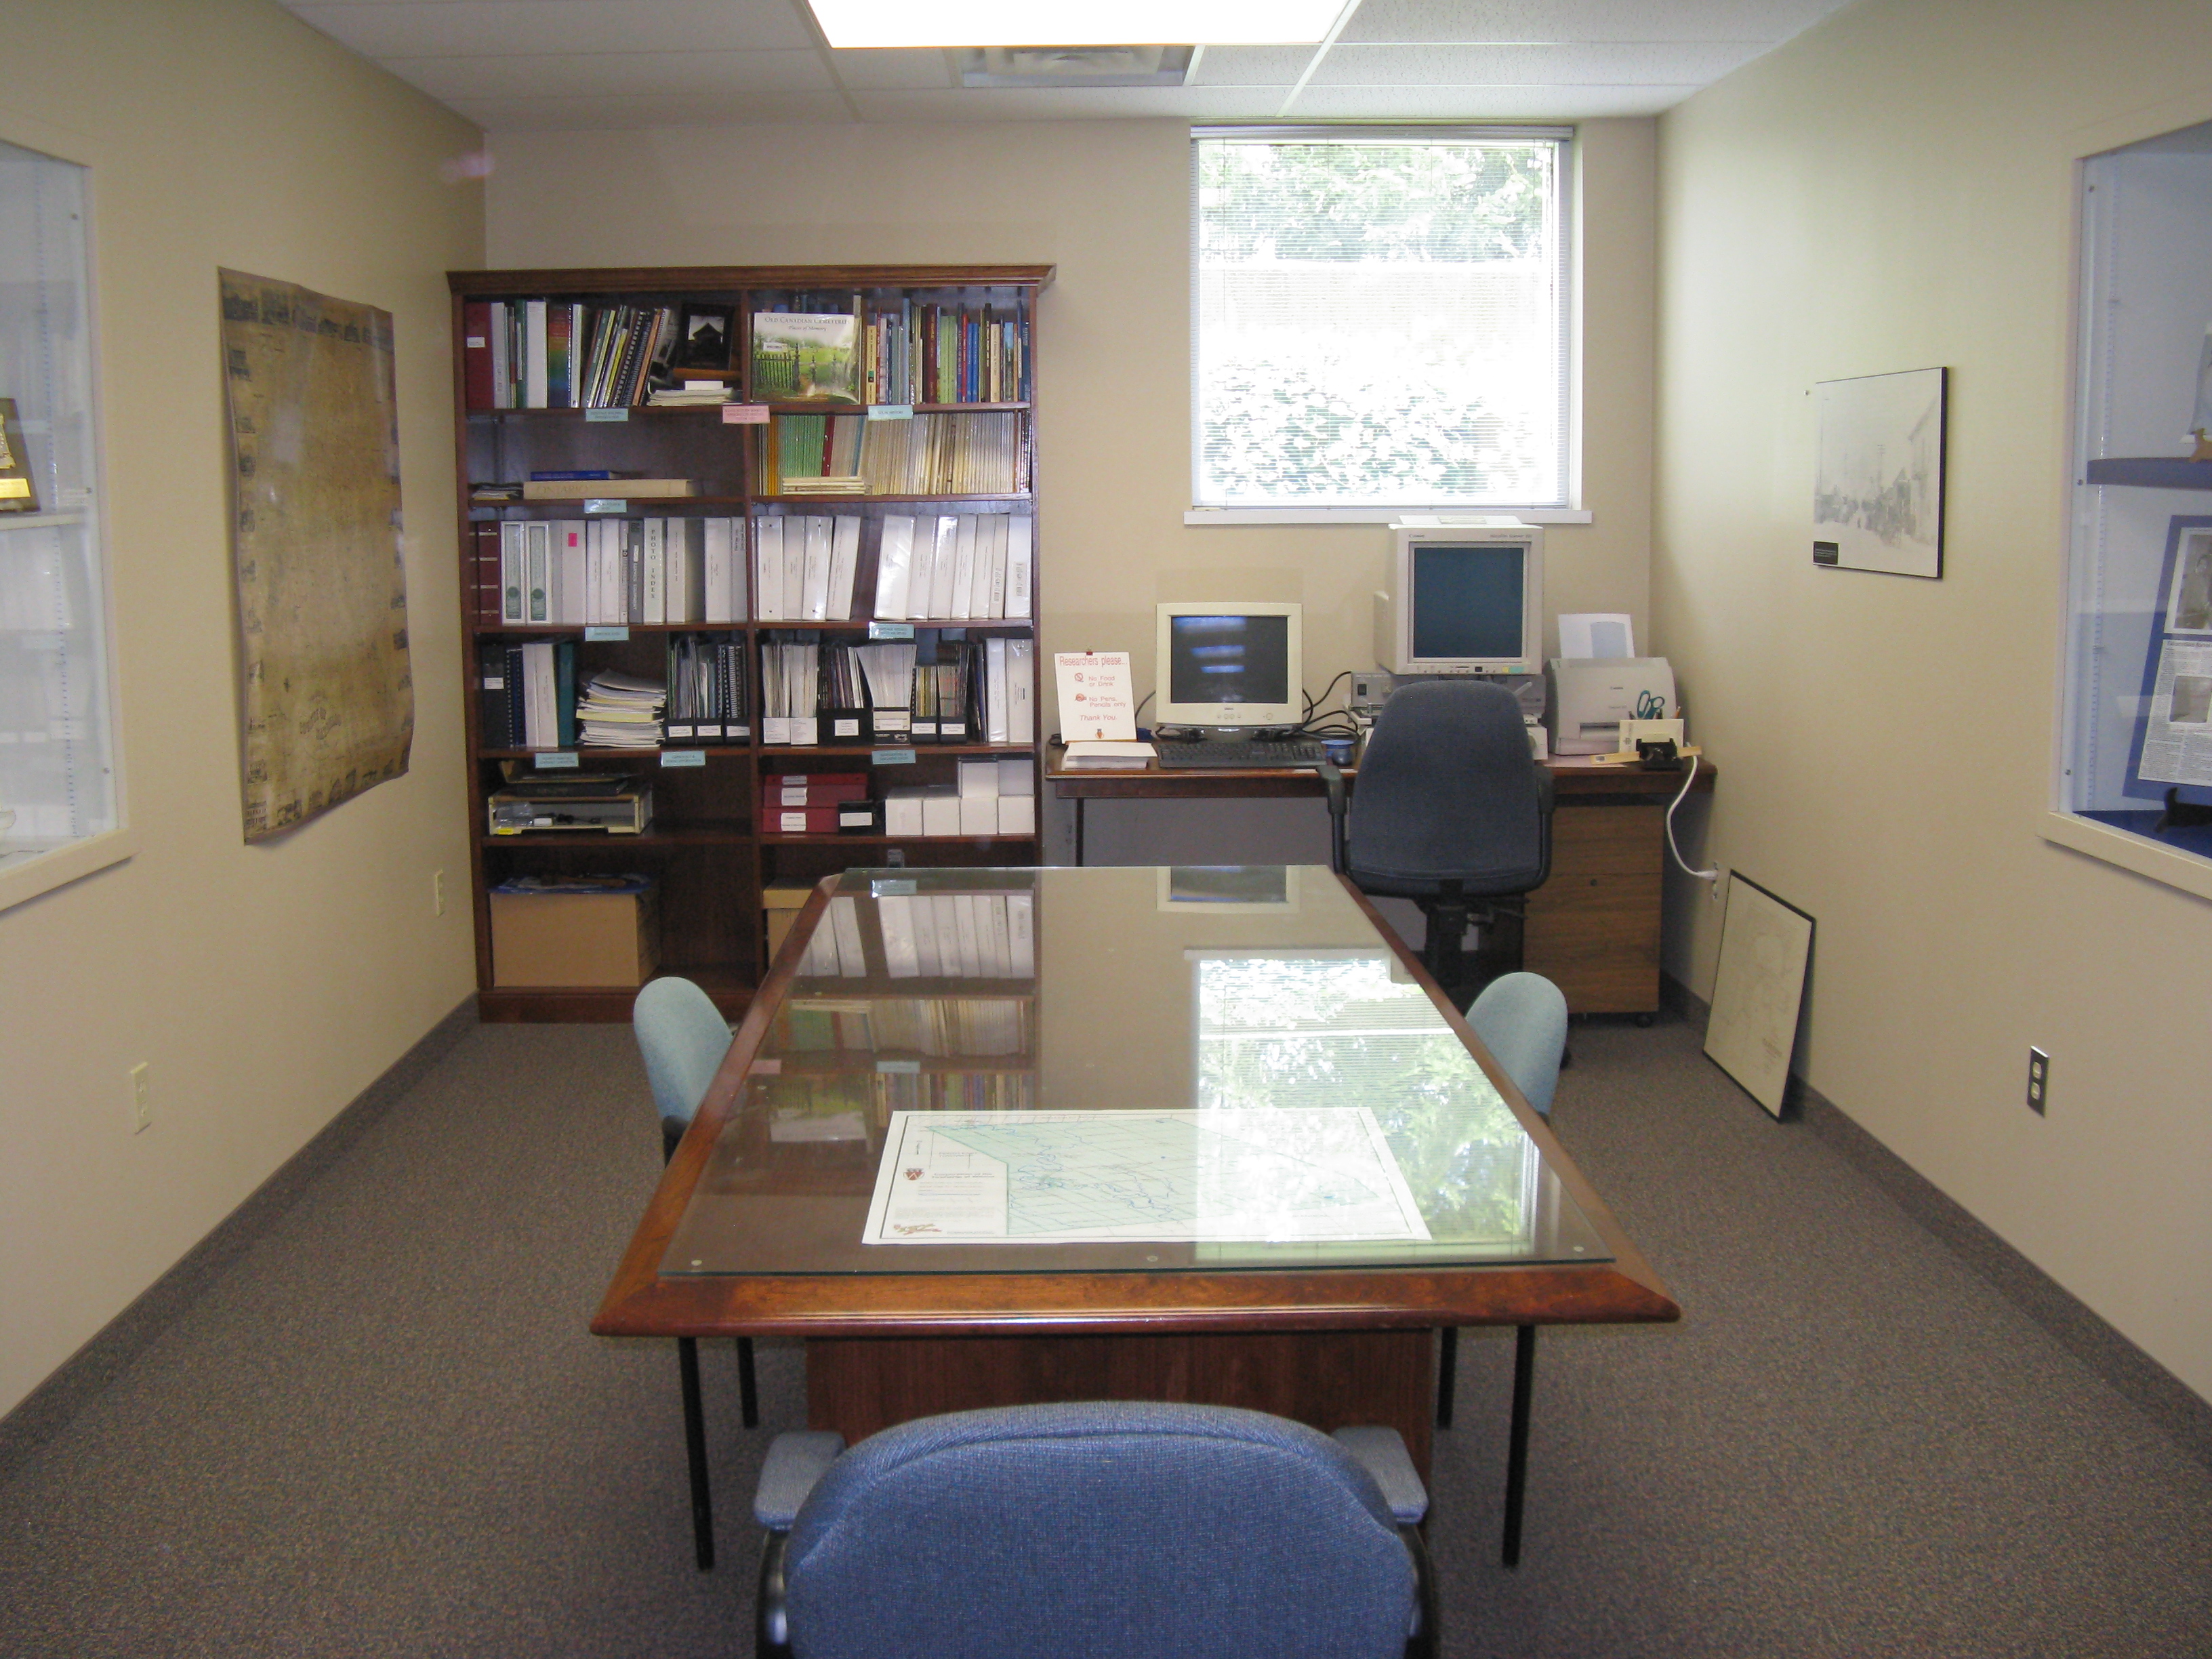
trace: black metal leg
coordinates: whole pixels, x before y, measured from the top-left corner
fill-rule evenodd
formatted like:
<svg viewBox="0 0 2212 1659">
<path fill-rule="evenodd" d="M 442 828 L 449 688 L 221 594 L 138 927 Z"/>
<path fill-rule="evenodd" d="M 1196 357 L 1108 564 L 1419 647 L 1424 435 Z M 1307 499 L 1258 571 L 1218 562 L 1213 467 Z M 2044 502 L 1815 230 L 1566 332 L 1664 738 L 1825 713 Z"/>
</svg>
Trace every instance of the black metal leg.
<svg viewBox="0 0 2212 1659">
<path fill-rule="evenodd" d="M 751 1338 L 742 1336 L 736 1339 L 743 1426 L 750 1429 L 757 1426 L 759 1419 L 753 1345 Z"/>
<path fill-rule="evenodd" d="M 684 1337 L 678 1343 L 697 1567 L 703 1571 L 714 1567 L 714 1557 L 709 1480 L 706 1453 L 696 1339 Z"/>
<path fill-rule="evenodd" d="M 1080 867 L 1085 863 L 1085 799 L 1079 794 L 1074 800 L 1073 851 L 1073 864 Z"/>
<path fill-rule="evenodd" d="M 1457 1328 L 1445 1327 L 1441 1331 L 1436 1416 L 1436 1425 L 1442 1430 L 1452 1428 L 1455 1378 L 1458 1331 Z"/>
<path fill-rule="evenodd" d="M 1528 1436 L 1537 1327 L 1532 1325 L 1516 1327 L 1515 1364 L 1503 1535 L 1502 1562 L 1506 1567 L 1516 1567 L 1520 1555 L 1523 1503 L 1526 1486 Z"/>
</svg>

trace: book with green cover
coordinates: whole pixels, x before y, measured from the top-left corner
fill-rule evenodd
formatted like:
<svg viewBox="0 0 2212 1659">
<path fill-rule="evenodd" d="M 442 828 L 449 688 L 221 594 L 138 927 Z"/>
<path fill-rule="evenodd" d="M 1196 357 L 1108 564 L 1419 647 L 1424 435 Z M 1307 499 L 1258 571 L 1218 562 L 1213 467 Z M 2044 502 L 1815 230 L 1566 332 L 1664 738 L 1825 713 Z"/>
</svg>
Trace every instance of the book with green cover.
<svg viewBox="0 0 2212 1659">
<path fill-rule="evenodd" d="M 848 403 L 859 403 L 858 321 L 853 315 L 792 313 L 758 313 L 752 319 L 752 398 L 757 401 L 819 400 Z"/>
</svg>

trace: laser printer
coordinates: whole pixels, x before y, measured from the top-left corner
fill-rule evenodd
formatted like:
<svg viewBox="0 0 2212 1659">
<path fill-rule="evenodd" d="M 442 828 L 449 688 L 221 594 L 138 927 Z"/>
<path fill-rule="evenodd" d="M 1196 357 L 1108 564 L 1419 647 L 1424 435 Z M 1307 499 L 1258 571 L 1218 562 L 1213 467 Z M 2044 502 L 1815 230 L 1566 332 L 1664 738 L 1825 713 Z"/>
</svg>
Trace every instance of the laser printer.
<svg viewBox="0 0 2212 1659">
<path fill-rule="evenodd" d="M 1552 752 L 1562 756 L 1616 752 L 1620 722 L 1626 719 L 1674 719 L 1679 714 L 1671 666 L 1664 657 L 1551 659 L 1546 667 L 1547 716 Z"/>
</svg>

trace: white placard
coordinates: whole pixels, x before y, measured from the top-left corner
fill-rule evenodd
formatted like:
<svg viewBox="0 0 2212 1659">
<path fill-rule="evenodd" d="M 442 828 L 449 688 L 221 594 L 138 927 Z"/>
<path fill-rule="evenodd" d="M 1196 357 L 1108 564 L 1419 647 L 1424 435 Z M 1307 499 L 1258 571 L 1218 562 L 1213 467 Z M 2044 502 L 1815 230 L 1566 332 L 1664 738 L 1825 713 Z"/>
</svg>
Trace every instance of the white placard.
<svg viewBox="0 0 2212 1659">
<path fill-rule="evenodd" d="M 1059 653 L 1054 654 L 1061 733 L 1065 741 L 1135 741 L 1136 734 L 1129 653 L 1124 652 Z"/>
</svg>

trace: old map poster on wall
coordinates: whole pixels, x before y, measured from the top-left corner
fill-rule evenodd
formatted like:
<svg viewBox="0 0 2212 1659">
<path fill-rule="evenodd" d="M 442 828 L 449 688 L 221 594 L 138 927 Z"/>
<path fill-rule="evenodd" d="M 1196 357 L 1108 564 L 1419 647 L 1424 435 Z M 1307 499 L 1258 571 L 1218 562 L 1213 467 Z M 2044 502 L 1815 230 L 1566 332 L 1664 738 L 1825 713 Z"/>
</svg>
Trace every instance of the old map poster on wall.
<svg viewBox="0 0 2212 1659">
<path fill-rule="evenodd" d="M 234 487 L 234 542 L 242 665 L 243 806 L 246 842 L 276 835 L 407 770 L 414 712 L 402 546 L 392 325 L 390 313 L 269 279 L 221 270 L 222 332 Z"/>
</svg>

